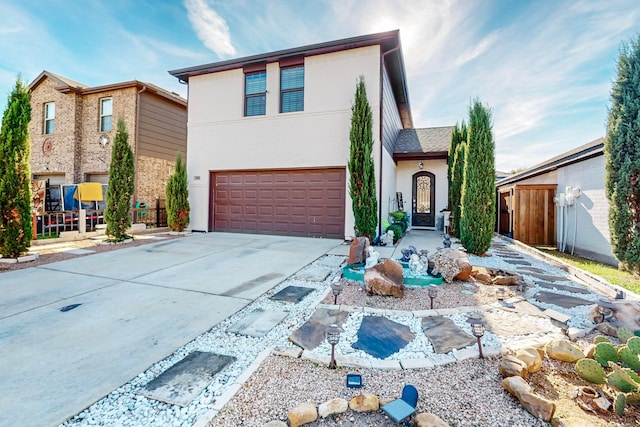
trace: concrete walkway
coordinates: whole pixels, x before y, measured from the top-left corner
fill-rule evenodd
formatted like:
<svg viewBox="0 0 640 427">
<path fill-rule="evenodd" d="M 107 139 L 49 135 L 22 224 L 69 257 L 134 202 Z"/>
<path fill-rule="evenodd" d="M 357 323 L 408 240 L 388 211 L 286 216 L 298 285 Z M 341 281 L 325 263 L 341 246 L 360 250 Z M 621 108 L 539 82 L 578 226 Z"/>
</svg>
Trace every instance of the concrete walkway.
<svg viewBox="0 0 640 427">
<path fill-rule="evenodd" d="M 210 233 L 154 243 L 1 274 L 0 281 L 0 426 L 55 426 L 74 415 L 247 305 L 280 282 L 324 254 L 349 248 L 339 240 L 217 233 Z M 68 312 L 59 310 L 73 304 L 82 304 Z"/>
</svg>

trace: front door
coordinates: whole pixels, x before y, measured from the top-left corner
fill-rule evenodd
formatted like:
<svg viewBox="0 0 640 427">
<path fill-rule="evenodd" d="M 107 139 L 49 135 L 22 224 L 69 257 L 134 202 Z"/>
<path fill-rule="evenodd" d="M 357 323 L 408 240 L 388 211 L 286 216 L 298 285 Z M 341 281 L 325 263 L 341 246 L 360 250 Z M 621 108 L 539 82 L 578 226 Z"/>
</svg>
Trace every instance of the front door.
<svg viewBox="0 0 640 427">
<path fill-rule="evenodd" d="M 435 175 L 429 172 L 422 171 L 413 175 L 412 198 L 412 226 L 423 227 L 435 227 Z"/>
</svg>

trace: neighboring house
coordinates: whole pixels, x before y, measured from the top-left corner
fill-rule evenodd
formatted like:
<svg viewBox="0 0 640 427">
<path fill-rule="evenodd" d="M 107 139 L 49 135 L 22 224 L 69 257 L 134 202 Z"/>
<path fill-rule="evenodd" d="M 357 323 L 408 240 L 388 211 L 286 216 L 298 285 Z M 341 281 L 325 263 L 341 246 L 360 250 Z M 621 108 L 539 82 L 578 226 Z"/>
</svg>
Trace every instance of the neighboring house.
<svg viewBox="0 0 640 427">
<path fill-rule="evenodd" d="M 176 153 L 186 154 L 186 135 L 187 105 L 186 100 L 177 95 L 149 83 L 131 81 L 95 87 L 89 87 L 44 70 L 30 85 L 32 116 L 29 128 L 31 143 L 31 169 L 34 180 L 48 180 L 51 186 L 87 182 L 108 183 L 112 146 L 116 132 L 116 124 L 119 117 L 123 117 L 128 131 L 128 141 L 133 150 L 135 161 L 135 186 L 134 201 L 143 201 L 150 205 L 157 199 L 165 199 L 165 182 L 174 169 Z"/>
<path fill-rule="evenodd" d="M 555 157 L 497 182 L 498 200 L 498 230 L 500 234 L 511 235 L 516 239 L 528 244 L 555 245 L 562 251 L 611 264 L 618 265 L 611 248 L 608 220 L 609 203 L 605 191 L 605 161 L 603 149 L 604 139 L 600 138 L 589 143 Z"/>
<path fill-rule="evenodd" d="M 373 155 L 379 207 L 379 226 L 398 206 L 399 192 L 415 226 L 435 227 L 437 213 L 447 205 L 446 153 L 450 138 L 450 128 L 413 129 L 405 69 L 398 30 L 273 52 L 170 71 L 179 80 L 189 84 L 188 135 L 187 162 L 191 211 L 191 226 L 194 230 L 248 232 L 326 237 L 349 238 L 354 235 L 354 219 L 349 193 L 348 174 L 350 119 L 358 76 L 364 77 L 373 117 Z"/>
</svg>

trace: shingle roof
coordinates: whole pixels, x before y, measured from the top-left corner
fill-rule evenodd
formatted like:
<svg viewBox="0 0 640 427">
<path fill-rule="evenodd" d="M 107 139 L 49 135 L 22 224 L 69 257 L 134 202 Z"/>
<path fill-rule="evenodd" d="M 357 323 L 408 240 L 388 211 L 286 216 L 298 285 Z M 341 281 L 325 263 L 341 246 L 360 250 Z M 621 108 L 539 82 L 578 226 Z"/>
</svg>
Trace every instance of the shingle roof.
<svg viewBox="0 0 640 427">
<path fill-rule="evenodd" d="M 448 152 L 451 140 L 451 133 L 455 126 L 446 126 L 442 127 L 436 127 L 413 129 L 404 129 L 400 131 L 393 154 L 403 155 L 401 154 L 411 154 L 444 153 Z"/>
</svg>

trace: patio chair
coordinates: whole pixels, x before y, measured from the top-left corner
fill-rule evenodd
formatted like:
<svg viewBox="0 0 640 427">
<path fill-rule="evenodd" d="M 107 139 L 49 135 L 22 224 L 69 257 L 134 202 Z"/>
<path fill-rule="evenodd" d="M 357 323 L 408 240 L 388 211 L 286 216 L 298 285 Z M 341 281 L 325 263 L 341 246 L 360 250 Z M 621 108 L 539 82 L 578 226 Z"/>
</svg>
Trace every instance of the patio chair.
<svg viewBox="0 0 640 427">
<path fill-rule="evenodd" d="M 398 423 L 402 423 L 415 413 L 418 399 L 418 392 L 415 386 L 408 384 L 404 386 L 402 393 L 402 397 L 394 400 L 382 406 L 381 410 L 387 414 L 391 419 Z"/>
</svg>

